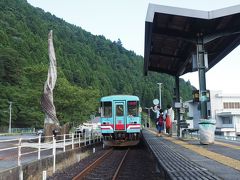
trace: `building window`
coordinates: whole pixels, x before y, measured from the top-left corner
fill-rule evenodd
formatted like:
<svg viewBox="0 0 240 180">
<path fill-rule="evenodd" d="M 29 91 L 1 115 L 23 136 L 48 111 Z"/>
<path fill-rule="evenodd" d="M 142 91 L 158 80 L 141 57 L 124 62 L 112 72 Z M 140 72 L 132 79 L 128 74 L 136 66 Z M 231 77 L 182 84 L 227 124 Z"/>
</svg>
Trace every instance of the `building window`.
<svg viewBox="0 0 240 180">
<path fill-rule="evenodd" d="M 240 109 L 240 102 L 224 102 L 223 105 L 224 109 Z"/>
<path fill-rule="evenodd" d="M 223 105 L 224 109 L 228 109 L 228 103 L 224 102 Z"/>
<path fill-rule="evenodd" d="M 235 107 L 236 109 L 240 109 L 240 103 L 239 102 L 235 102 Z"/>
<path fill-rule="evenodd" d="M 208 116 L 211 116 L 211 110 L 208 110 Z"/>
<path fill-rule="evenodd" d="M 232 124 L 232 120 L 231 117 L 222 117 L 222 124 Z"/>
<path fill-rule="evenodd" d="M 219 131 L 215 131 L 215 135 L 223 136 L 225 134 L 223 132 Z"/>
</svg>

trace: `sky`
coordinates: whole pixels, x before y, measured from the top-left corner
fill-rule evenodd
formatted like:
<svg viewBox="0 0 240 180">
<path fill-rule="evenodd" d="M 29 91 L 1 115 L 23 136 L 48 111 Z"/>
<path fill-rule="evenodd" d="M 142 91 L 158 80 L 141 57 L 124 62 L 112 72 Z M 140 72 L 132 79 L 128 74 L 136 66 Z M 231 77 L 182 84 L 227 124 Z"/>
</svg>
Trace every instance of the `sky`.
<svg viewBox="0 0 240 180">
<path fill-rule="evenodd" d="M 202 0 L 198 1 L 194 0 L 27 0 L 32 6 L 40 8 L 70 23 L 78 26 L 95 35 L 103 35 L 112 41 L 117 41 L 119 38 L 126 49 L 134 51 L 138 55 L 144 55 L 145 20 L 148 6 L 149 3 L 200 10 L 208 11 L 227 7 L 240 4 L 240 0 Z M 240 77 L 240 47 L 239 46 L 206 73 L 206 87 L 210 90 L 219 90 L 226 94 L 240 94 L 240 81 L 236 80 Z M 199 88 L 198 73 L 196 72 L 194 73 L 189 73 L 180 77 L 186 80 L 189 80 L 194 87 Z"/>
</svg>

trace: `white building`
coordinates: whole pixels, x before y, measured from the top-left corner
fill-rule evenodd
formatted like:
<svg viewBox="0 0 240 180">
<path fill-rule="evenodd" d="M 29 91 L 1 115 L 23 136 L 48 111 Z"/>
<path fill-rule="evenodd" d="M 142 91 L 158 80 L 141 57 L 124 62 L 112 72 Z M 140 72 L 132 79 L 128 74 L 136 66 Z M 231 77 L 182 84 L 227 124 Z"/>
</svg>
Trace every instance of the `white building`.
<svg viewBox="0 0 240 180">
<path fill-rule="evenodd" d="M 235 136 L 239 135 L 240 137 L 240 95 L 230 95 L 224 94 L 223 95 L 221 91 L 211 91 L 210 94 L 210 103 L 208 103 L 208 116 L 213 119 L 216 119 L 216 134 L 220 135 L 229 136 Z M 189 109 L 188 116 L 189 117 L 193 118 L 193 120 L 194 128 L 198 128 L 198 125 L 200 117 L 199 102 L 188 101 L 184 103 L 186 103 Z"/>
</svg>

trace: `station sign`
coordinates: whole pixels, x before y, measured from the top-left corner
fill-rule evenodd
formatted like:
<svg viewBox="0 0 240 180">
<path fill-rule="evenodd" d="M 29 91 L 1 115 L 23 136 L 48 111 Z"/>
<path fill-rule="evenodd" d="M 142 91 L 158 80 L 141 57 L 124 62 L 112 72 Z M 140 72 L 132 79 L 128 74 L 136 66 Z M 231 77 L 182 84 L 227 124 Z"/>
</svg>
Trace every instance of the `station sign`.
<svg viewBox="0 0 240 180">
<path fill-rule="evenodd" d="M 158 99 L 154 99 L 153 102 L 154 105 L 158 105 L 159 104 L 159 100 Z"/>
</svg>

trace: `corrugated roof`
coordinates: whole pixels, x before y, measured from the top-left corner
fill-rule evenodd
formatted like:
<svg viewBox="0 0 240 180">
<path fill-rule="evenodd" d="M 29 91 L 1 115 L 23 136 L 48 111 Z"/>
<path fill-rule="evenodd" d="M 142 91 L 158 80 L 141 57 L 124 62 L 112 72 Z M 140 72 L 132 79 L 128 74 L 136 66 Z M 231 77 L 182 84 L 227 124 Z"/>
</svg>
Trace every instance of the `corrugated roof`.
<svg viewBox="0 0 240 180">
<path fill-rule="evenodd" d="M 154 71 L 168 74 L 176 76 L 180 76 L 189 72 L 193 72 L 192 67 L 192 55 L 196 53 L 196 45 L 198 36 L 203 36 L 204 46 L 205 50 L 208 54 L 208 61 L 209 69 L 215 65 L 235 48 L 240 44 L 240 5 L 212 11 L 204 11 L 181 8 L 165 6 L 153 4 L 149 4 L 145 25 L 145 41 L 144 64 L 144 72 L 146 76 L 148 71 Z"/>
</svg>

